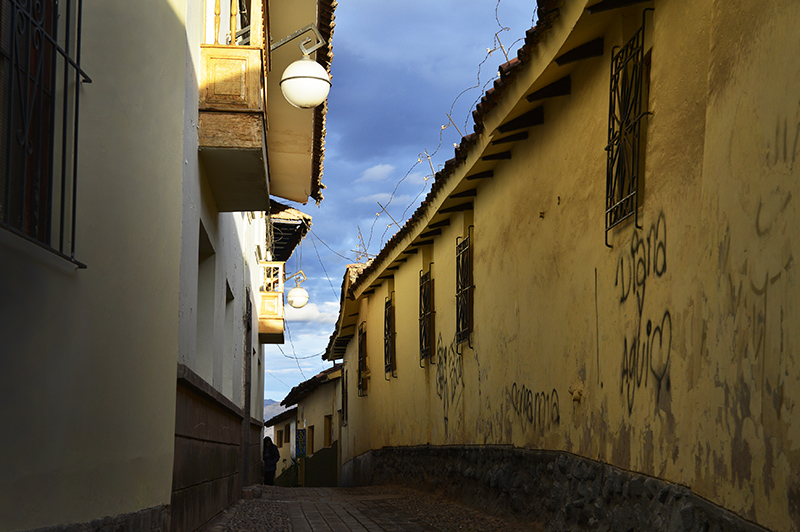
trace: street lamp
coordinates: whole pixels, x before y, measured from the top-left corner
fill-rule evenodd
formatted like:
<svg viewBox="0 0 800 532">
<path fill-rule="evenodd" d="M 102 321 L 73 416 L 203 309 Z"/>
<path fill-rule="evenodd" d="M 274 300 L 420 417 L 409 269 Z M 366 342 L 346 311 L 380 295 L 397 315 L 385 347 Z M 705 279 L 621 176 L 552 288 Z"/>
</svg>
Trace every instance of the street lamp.
<svg viewBox="0 0 800 532">
<path fill-rule="evenodd" d="M 301 308 L 305 306 L 309 299 L 309 295 L 307 291 L 299 285 L 307 279 L 303 271 L 299 270 L 298 272 L 290 276 L 286 277 L 285 281 L 289 281 L 290 279 L 294 279 L 297 285 L 286 294 L 286 298 L 290 306 L 294 308 Z M 298 279 L 302 275 L 302 280 Z"/>
<path fill-rule="evenodd" d="M 303 34 L 309 31 L 313 32 L 317 41 L 310 47 L 305 46 L 313 41 L 310 36 L 297 44 L 303 54 L 302 58 L 290 64 L 283 73 L 280 83 L 281 90 L 286 100 L 297 108 L 308 109 L 316 107 L 326 100 L 331 86 L 330 76 L 324 67 L 310 58 L 310 54 L 327 43 L 314 25 L 310 24 L 270 46 L 270 50 L 273 51 Z"/>
</svg>

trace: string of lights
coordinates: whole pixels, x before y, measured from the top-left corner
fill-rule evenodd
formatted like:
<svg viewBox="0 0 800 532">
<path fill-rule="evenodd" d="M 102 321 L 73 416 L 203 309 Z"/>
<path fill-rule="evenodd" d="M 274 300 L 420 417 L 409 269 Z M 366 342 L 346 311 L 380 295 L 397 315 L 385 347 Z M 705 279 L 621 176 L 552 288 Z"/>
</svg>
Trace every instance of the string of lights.
<svg viewBox="0 0 800 532">
<path fill-rule="evenodd" d="M 317 240 L 334 255 L 350 263 L 356 263 L 368 260 L 376 255 L 369 252 L 374 243 L 380 247 L 384 244 L 388 232 L 392 229 L 399 230 L 407 218 L 407 214 L 417 206 L 419 200 L 431 187 L 431 181 L 444 165 L 435 162 L 445 141 L 445 136 L 451 126 L 459 135 L 459 140 L 468 131 L 473 111 L 487 90 L 499 77 L 498 71 L 492 74 L 488 80 L 484 81 L 486 63 L 499 51 L 503 54 L 506 63 L 522 39 L 518 39 L 506 47 L 501 39 L 502 34 L 512 30 L 501 23 L 499 12 L 502 0 L 497 0 L 495 7 L 495 18 L 498 28 L 494 35 L 492 47 L 486 49 L 486 54 L 477 65 L 475 83 L 464 89 L 455 96 L 445 117 L 447 121 L 438 131 L 438 143 L 432 151 L 427 148 L 418 153 L 415 161 L 395 184 L 387 201 L 378 203 L 379 208 L 371 222 L 366 240 L 362 232 L 361 226 L 358 226 L 357 247 L 350 251 L 355 257 L 346 252 L 337 252 L 310 227 L 308 233 L 320 264 L 335 298 L 339 298 L 339 290 L 334 286 L 326 269 L 316 242 Z M 398 198 L 408 198 L 397 194 L 403 185 L 413 176 L 415 184 L 418 175 L 422 173 L 422 187 L 416 195 L 404 208 L 400 216 L 388 222 L 380 233 L 380 239 L 377 243 L 373 242 L 379 232 L 377 225 L 383 214 L 392 219 L 389 208 L 396 212 L 400 209 L 394 205 Z M 321 356 L 325 351 L 302 357 L 297 355 L 287 322 L 285 329 L 291 348 L 291 354 L 287 354 L 278 344 L 279 352 L 286 358 L 294 360 L 303 379 L 307 380 L 299 361 Z M 466 109 L 463 122 L 463 128 L 459 128 L 462 122 L 458 118 L 456 109 L 460 102 L 476 90 L 477 95 L 472 104 Z M 537 13 L 534 7 L 531 19 L 531 28 L 535 24 Z M 284 385 L 290 387 L 267 370 L 264 370 Z M 428 168 L 419 169 L 426 161 Z M 404 190 L 409 188 L 407 184 Z"/>
<path fill-rule="evenodd" d="M 462 96 L 480 87 L 480 91 L 477 97 L 467 111 L 464 123 L 464 131 L 468 130 L 469 121 L 472 117 L 472 111 L 480 101 L 488 86 L 492 84 L 499 76 L 499 71 L 487 81 L 481 84 L 482 68 L 491 55 L 499 50 L 503 53 L 506 63 L 509 59 L 509 54 L 523 39 L 517 39 L 508 47 L 504 46 L 500 38 L 500 34 L 511 29 L 507 26 L 503 25 L 500 20 L 499 8 L 502 0 L 497 0 L 495 7 L 495 19 L 499 28 L 494 35 L 493 48 L 487 48 L 487 52 L 483 60 L 477 65 L 476 84 L 465 89 L 456 96 L 451 105 L 449 113 L 445 113 L 449 122 L 441 127 L 439 133 L 439 140 L 435 150 L 418 154 L 417 160 L 401 178 L 396 184 L 387 202 L 380 207 L 388 214 L 387 210 L 394 200 L 400 186 L 423 160 L 427 160 L 431 168 L 431 173 L 424 176 L 424 187 L 405 208 L 399 218 L 405 221 L 407 212 L 416 205 L 417 199 L 429 189 L 430 181 L 444 165 L 440 164 L 435 167 L 432 160 L 438 153 L 444 140 L 444 133 L 451 125 L 464 137 L 452 118 L 457 103 Z M 376 215 L 371 225 L 368 239 L 365 243 L 360 234 L 359 241 L 363 248 L 363 254 L 368 256 L 376 226 L 381 214 L 380 210 Z M 402 222 L 391 221 L 381 233 L 380 244 L 384 242 L 388 231 L 395 225 L 399 231 Z M 531 19 L 531 28 L 535 23 L 538 9 L 534 7 Z"/>
</svg>

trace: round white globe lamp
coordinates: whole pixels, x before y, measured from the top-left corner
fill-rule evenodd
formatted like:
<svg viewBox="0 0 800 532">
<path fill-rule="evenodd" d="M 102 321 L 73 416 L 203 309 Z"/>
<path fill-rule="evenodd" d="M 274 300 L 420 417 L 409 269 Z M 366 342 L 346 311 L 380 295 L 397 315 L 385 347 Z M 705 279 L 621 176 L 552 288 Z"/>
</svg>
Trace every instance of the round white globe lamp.
<svg viewBox="0 0 800 532">
<path fill-rule="evenodd" d="M 313 108 L 321 104 L 327 98 L 331 85 L 330 76 L 324 67 L 305 54 L 302 59 L 295 61 L 289 65 L 283 73 L 280 84 L 283 95 L 289 103 L 298 108 L 306 109 Z"/>
<path fill-rule="evenodd" d="M 307 303 L 309 299 L 309 295 L 307 291 L 303 288 L 298 285 L 290 290 L 286 296 L 288 302 L 291 307 L 296 308 L 300 308 L 304 307 Z"/>
</svg>

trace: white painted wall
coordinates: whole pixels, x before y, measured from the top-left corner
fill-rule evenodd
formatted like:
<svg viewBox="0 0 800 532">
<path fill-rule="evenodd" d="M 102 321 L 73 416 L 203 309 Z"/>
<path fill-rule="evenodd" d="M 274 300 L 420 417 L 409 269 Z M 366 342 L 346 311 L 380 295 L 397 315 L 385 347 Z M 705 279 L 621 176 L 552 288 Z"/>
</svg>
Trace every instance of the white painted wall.
<svg viewBox="0 0 800 532">
<path fill-rule="evenodd" d="M 197 153 L 197 71 L 203 26 L 203 2 L 180 0 L 106 0 L 84 4 L 82 66 L 94 81 L 81 87 L 76 258 L 88 265 L 85 271 L 0 229 L 0 423 L 0 529 L 18 530 L 85 521 L 170 504 L 173 462 L 177 363 L 185 363 L 233 401 L 243 407 L 244 356 L 253 357 L 253 416 L 260 419 L 263 391 L 255 311 L 252 337 L 256 355 L 244 352 L 246 289 L 257 285 L 257 263 L 252 248 L 261 219 L 249 220 L 239 213 L 218 214 L 204 181 Z M 198 246 L 201 220 L 215 249 L 213 343 L 208 362 L 197 359 L 196 353 Z M 225 302 L 228 284 L 233 300 Z"/>
<path fill-rule="evenodd" d="M 82 65 L 94 81 L 81 88 L 78 183 L 77 257 L 89 267 L 82 271 L 4 231 L 0 231 L 0 338 L 0 387 L 3 391 L 0 424 L 4 427 L 0 447 L 0 524 L 11 531 L 85 520 L 169 504 L 172 466 L 178 310 L 183 118 L 184 63 L 186 44 L 182 9 L 178 0 L 145 0 L 135 3 L 119 0 L 87 3 L 84 7 Z"/>
</svg>

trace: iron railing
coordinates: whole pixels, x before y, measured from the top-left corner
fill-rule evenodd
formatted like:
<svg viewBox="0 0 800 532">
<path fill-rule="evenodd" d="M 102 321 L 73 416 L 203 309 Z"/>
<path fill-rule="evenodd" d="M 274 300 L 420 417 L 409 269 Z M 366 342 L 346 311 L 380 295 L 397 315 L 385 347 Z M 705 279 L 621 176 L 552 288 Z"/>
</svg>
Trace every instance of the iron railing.
<svg viewBox="0 0 800 532">
<path fill-rule="evenodd" d="M 395 340 L 396 334 L 395 327 L 394 310 L 393 293 L 385 299 L 384 316 L 384 352 L 385 374 L 395 376 L 396 364 L 396 347 Z"/>
<path fill-rule="evenodd" d="M 420 272 L 419 285 L 419 333 L 420 363 L 426 359 L 433 360 L 434 338 L 434 286 L 431 268 L 425 273 Z"/>
<path fill-rule="evenodd" d="M 473 302 L 472 293 L 473 289 L 472 266 L 472 252 L 470 243 L 471 239 L 469 234 L 457 240 L 456 251 L 456 333 L 455 338 L 458 345 L 469 341 L 472 330 L 472 321 Z"/>
<path fill-rule="evenodd" d="M 358 345 L 357 343 L 358 353 L 357 382 L 358 395 L 362 397 L 367 395 L 369 376 L 369 370 L 367 364 L 367 338 L 366 327 L 363 323 L 359 326 L 358 333 Z"/>
<path fill-rule="evenodd" d="M 92 79 L 80 68 L 81 22 L 82 0 L 2 0 L 0 7 L 0 226 L 83 268 L 84 264 L 75 259 L 76 227 L 79 101 L 81 83 L 90 83 Z"/>
<path fill-rule="evenodd" d="M 640 227 L 638 220 L 641 136 L 641 118 L 647 114 L 643 107 L 644 47 L 644 13 L 642 25 L 625 45 L 612 55 L 611 64 L 607 156 L 605 224 L 605 242 L 608 247 L 608 231 L 633 215 L 636 227 Z"/>
</svg>

